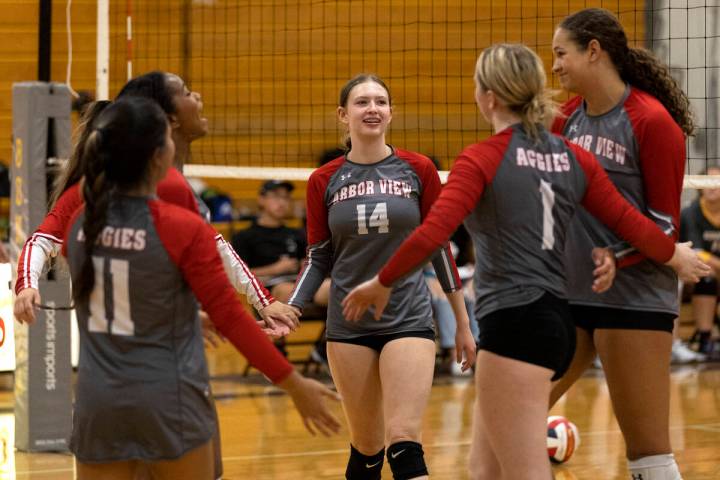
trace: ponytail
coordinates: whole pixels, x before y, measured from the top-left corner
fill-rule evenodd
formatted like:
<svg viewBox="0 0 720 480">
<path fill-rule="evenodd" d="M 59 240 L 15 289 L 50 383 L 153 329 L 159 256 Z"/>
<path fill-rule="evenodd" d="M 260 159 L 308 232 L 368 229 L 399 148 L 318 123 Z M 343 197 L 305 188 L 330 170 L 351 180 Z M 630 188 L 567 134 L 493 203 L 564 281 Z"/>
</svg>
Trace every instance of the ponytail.
<svg viewBox="0 0 720 480">
<path fill-rule="evenodd" d="M 84 243 L 84 250 L 85 254 L 81 268 L 72 279 L 73 289 L 73 299 L 76 305 L 81 304 L 87 301 L 95 285 L 95 272 L 92 254 L 98 237 L 105 226 L 107 217 L 107 210 L 110 198 L 111 184 L 107 181 L 105 172 L 108 155 L 103 152 L 102 145 L 103 141 L 101 131 L 95 130 L 89 135 L 85 147 L 82 162 L 86 166 L 82 191 L 83 198 L 85 205 L 85 214 L 82 226 L 85 238 Z"/>
</svg>

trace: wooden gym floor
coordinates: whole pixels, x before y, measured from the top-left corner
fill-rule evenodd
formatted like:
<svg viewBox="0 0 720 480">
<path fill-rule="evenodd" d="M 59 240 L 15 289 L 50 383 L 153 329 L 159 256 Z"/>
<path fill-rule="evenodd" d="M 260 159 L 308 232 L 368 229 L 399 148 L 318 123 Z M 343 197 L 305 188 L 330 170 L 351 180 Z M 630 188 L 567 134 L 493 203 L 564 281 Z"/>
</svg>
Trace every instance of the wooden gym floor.
<svg viewBox="0 0 720 480">
<path fill-rule="evenodd" d="M 217 373 L 214 385 L 221 425 L 225 479 L 289 480 L 342 479 L 349 445 L 346 429 L 337 438 L 312 437 L 306 433 L 288 397 L 256 376 L 243 380 L 227 372 L 235 369 L 238 356 L 223 346 L 219 353 L 210 355 L 211 367 Z M 695 366 L 674 367 L 672 376 L 671 428 L 672 443 L 685 480 L 701 480 L 720 479 L 720 363 L 708 363 Z M 578 425 L 583 444 L 568 463 L 555 469 L 555 478 L 565 480 L 627 480 L 623 441 L 613 414 L 602 374 L 596 370 L 590 370 L 551 413 L 565 415 Z M 424 444 L 432 479 L 466 479 L 465 466 L 470 437 L 470 420 L 474 391 L 471 379 L 437 376 L 425 420 Z M 68 480 L 73 478 L 72 456 L 57 454 L 29 454 L 13 451 L 12 391 L 6 388 L 0 396 L 0 479 Z M 383 478 L 393 478 L 386 464 Z M 342 414 L 339 404 L 335 412 Z M 319 378 L 329 381 L 322 373 Z"/>
</svg>

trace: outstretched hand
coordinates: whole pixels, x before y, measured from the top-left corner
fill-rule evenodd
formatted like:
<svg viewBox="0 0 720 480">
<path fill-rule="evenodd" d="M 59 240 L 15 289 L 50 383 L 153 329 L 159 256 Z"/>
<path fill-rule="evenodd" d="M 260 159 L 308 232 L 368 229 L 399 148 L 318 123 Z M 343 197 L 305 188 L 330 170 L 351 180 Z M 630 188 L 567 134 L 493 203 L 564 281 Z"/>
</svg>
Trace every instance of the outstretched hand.
<svg viewBox="0 0 720 480">
<path fill-rule="evenodd" d="M 327 399 L 337 401 L 341 400 L 339 394 L 331 390 L 316 380 L 305 378 L 294 370 L 291 375 L 278 385 L 289 393 L 302 419 L 306 429 L 313 435 L 318 431 L 326 436 L 338 433 L 341 426 L 340 422 L 331 411 L 326 402 Z"/>
<path fill-rule="evenodd" d="M 360 320 L 365 312 L 370 306 L 374 306 L 374 316 L 375 320 L 380 320 L 382 314 L 389 300 L 391 289 L 382 285 L 376 275 L 371 280 L 364 282 L 353 289 L 345 298 L 342 302 L 343 308 L 343 316 L 349 321 L 355 322 Z"/>
</svg>

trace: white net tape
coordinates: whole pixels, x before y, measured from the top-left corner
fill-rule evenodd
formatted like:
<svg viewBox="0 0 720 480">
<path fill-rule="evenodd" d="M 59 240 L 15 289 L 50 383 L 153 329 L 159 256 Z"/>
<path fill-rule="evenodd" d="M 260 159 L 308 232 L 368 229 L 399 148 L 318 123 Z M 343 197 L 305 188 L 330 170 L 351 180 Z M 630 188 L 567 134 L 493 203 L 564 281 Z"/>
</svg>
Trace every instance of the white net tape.
<svg viewBox="0 0 720 480">
<path fill-rule="evenodd" d="M 185 175 L 192 177 L 217 178 L 256 179 L 264 180 L 277 179 L 295 181 L 307 181 L 310 175 L 314 169 L 308 168 L 257 167 L 250 167 L 188 164 L 184 168 Z M 685 175 L 683 188 L 693 189 L 712 188 L 720 188 L 720 175 Z M 447 180 L 448 171 L 440 171 L 440 176 L 443 183 Z"/>
</svg>

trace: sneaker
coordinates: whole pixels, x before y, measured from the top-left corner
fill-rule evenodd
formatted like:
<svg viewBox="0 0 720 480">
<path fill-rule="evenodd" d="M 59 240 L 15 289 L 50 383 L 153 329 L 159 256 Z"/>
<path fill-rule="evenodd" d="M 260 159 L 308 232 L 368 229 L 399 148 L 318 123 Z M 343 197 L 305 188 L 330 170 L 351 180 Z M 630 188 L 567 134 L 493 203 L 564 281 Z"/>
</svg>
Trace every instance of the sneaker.
<svg viewBox="0 0 720 480">
<path fill-rule="evenodd" d="M 696 352 L 684 345 L 682 341 L 678 339 L 675 339 L 672 344 L 671 359 L 671 364 L 685 364 L 689 363 L 702 362 L 706 360 L 706 355 Z"/>
</svg>

